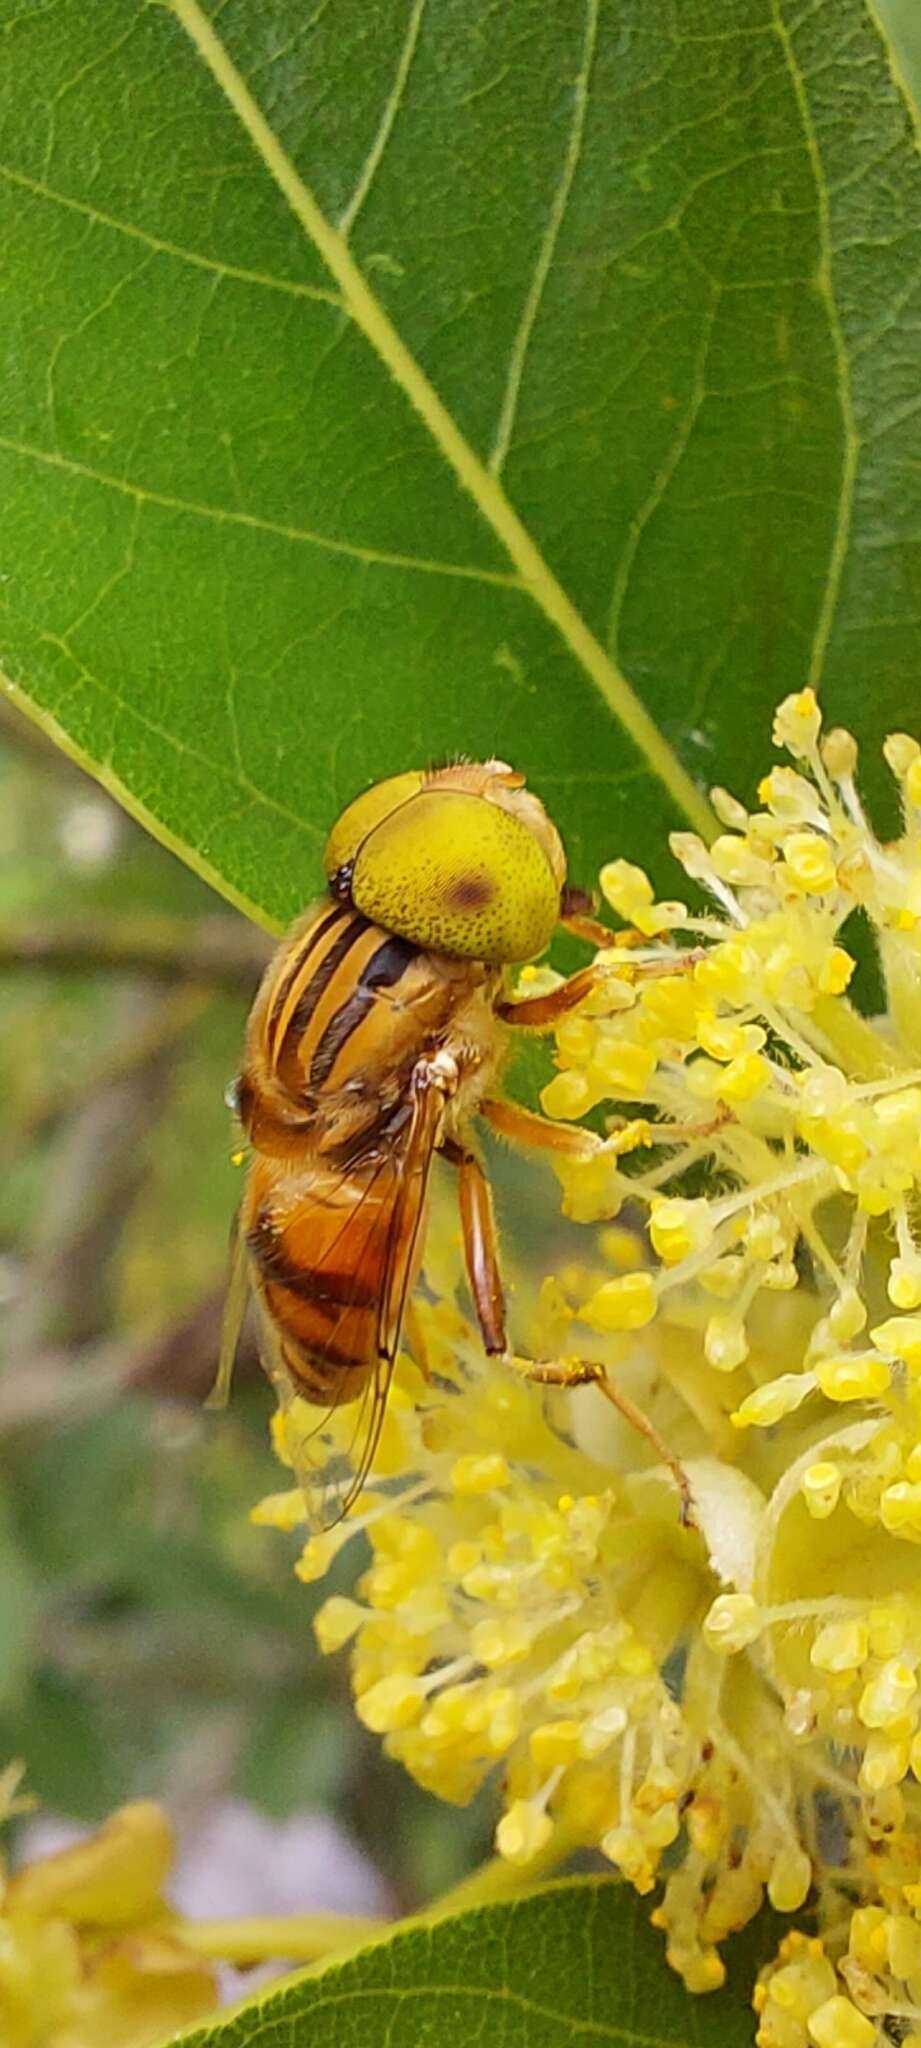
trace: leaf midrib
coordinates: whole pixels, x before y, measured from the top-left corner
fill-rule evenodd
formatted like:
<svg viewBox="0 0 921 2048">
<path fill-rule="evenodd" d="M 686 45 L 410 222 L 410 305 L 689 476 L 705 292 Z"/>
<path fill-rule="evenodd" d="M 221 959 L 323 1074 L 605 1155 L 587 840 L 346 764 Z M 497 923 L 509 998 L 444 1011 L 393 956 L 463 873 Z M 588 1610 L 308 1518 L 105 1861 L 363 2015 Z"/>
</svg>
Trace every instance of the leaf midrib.
<svg viewBox="0 0 921 2048">
<path fill-rule="evenodd" d="M 197 0 L 172 0 L 174 12 L 250 139 L 256 151 L 339 288 L 348 312 L 422 421 L 444 459 L 506 551 L 526 593 L 560 635 L 673 802 L 705 837 L 711 838 L 716 824 L 706 801 L 638 697 L 555 576 L 507 496 L 499 480 L 477 456 L 374 293 L 341 234 L 327 218 L 293 164 Z"/>
</svg>

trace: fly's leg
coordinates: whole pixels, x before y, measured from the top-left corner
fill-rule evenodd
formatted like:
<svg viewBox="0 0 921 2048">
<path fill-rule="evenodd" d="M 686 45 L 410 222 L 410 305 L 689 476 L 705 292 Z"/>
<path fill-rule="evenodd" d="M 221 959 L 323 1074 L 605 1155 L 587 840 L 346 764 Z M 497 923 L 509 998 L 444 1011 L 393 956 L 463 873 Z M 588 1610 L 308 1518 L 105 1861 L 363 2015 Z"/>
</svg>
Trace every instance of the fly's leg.
<svg viewBox="0 0 921 2048">
<path fill-rule="evenodd" d="M 578 910 L 562 916 L 559 921 L 560 928 L 572 936 L 588 944 L 595 950 L 607 949 L 615 944 L 616 935 L 591 914 Z"/>
<path fill-rule="evenodd" d="M 597 907 L 597 896 L 589 892 L 567 884 L 562 891 L 558 924 L 561 929 L 598 950 L 612 948 L 627 949 L 648 944 L 648 939 L 633 926 L 614 931 L 599 920 L 595 914 Z"/>
<path fill-rule="evenodd" d="M 632 985 L 641 980 L 661 978 L 690 969 L 705 956 L 702 948 L 644 961 L 631 961 L 625 957 L 624 964 L 615 974 L 610 966 L 596 963 L 579 970 L 548 994 L 514 1000 L 500 1000 L 496 1005 L 496 1014 L 508 1025 L 543 1032 L 551 1031 L 559 1021 L 589 996 L 609 986 L 613 980 Z M 606 935 L 610 944 L 616 943 L 616 935 Z"/>
<path fill-rule="evenodd" d="M 615 934 L 589 914 L 575 913 L 560 919 L 560 927 L 570 935 L 583 941 L 597 950 L 605 949 L 614 944 Z"/>
<path fill-rule="evenodd" d="M 593 965 L 578 971 L 548 994 L 513 1000 L 500 1000 L 496 1005 L 496 1013 L 506 1024 L 538 1031 L 551 1031 L 558 1021 L 586 998 L 600 988 L 610 976 L 608 971 Z"/>
<path fill-rule="evenodd" d="M 573 1158 L 588 1158 L 606 1142 L 577 1125 L 564 1125 L 498 1097 L 481 1102 L 477 1113 L 485 1118 L 494 1130 L 513 1143 Z M 729 1105 L 719 1104 L 711 1117 L 696 1122 L 655 1124 L 651 1127 L 656 1143 L 676 1143 L 693 1141 L 713 1135 L 734 1119 Z M 611 1120 L 608 1125 L 609 1131 L 622 1128 L 623 1120 Z"/>
<path fill-rule="evenodd" d="M 457 1166 L 464 1250 L 470 1288 L 487 1356 L 498 1356 L 534 1382 L 563 1388 L 594 1383 L 630 1425 L 643 1436 L 672 1475 L 679 1493 L 681 1522 L 685 1527 L 693 1524 L 691 1491 L 684 1469 L 649 1418 L 619 1388 L 599 1362 L 574 1360 L 544 1361 L 525 1359 L 509 1351 L 506 1338 L 504 1296 L 498 1257 L 497 1235 L 489 1181 L 478 1159 L 450 1140 L 443 1148 L 447 1157 Z M 566 1138 L 575 1134 L 564 1130 Z"/>
<path fill-rule="evenodd" d="M 451 1139 L 443 1145 L 443 1153 L 458 1170 L 458 1190 L 465 1261 L 469 1285 L 485 1351 L 488 1356 L 504 1355 L 507 1349 L 504 1291 L 498 1257 L 498 1240 L 490 1183 L 478 1158 Z"/>
<path fill-rule="evenodd" d="M 671 1474 L 679 1494 L 680 1520 L 683 1527 L 695 1527 L 691 1488 L 683 1466 L 651 1420 L 616 1383 L 599 1362 L 582 1360 L 534 1361 L 507 1354 L 505 1359 L 524 1375 L 538 1383 L 564 1388 L 595 1383 L 603 1395 L 637 1433 L 642 1435 Z"/>
<path fill-rule="evenodd" d="M 563 889 L 561 897 L 559 923 L 561 929 L 590 945 L 596 950 L 609 947 L 617 942 L 615 934 L 595 917 L 596 900 L 592 894 L 568 884 Z"/>
<path fill-rule="evenodd" d="M 505 1350 L 506 1361 L 537 1383 L 566 1387 L 595 1383 L 608 1401 L 647 1442 L 672 1475 L 678 1491 L 682 1526 L 693 1526 L 691 1489 L 682 1465 L 649 1418 L 611 1378 L 598 1361 L 565 1360 L 546 1362 L 519 1358 Z M 600 1142 L 592 1134 L 546 1119 L 504 1101 L 488 1100 L 479 1109 L 495 1130 L 512 1141 L 569 1157 L 589 1156 Z M 497 1014 L 508 1024 L 545 1033 L 592 994 L 602 989 L 612 979 L 611 967 L 594 964 L 577 972 L 549 994 L 497 1003 Z M 631 983 L 690 969 L 703 954 L 700 949 L 646 962 L 625 962 L 618 978 Z M 619 946 L 625 953 L 636 941 L 632 933 L 615 935 L 581 914 L 581 908 L 564 906 L 563 923 L 594 945 Z M 485 1327 L 477 1299 L 474 1271 L 483 1263 L 483 1254 L 470 1240 L 462 1206 L 468 1273 L 485 1338 Z"/>
<path fill-rule="evenodd" d="M 514 1143 L 571 1157 L 589 1158 L 603 1142 L 593 1134 L 576 1125 L 567 1125 L 555 1122 L 509 1101 L 496 1098 L 481 1102 L 478 1111 L 500 1135 Z"/>
<path fill-rule="evenodd" d="M 219 1360 L 214 1383 L 204 1403 L 207 1409 L 224 1409 L 228 1404 L 238 1343 L 250 1293 L 248 1257 L 242 1214 L 238 1208 L 232 1227 L 230 1269 L 222 1325 Z"/>
</svg>

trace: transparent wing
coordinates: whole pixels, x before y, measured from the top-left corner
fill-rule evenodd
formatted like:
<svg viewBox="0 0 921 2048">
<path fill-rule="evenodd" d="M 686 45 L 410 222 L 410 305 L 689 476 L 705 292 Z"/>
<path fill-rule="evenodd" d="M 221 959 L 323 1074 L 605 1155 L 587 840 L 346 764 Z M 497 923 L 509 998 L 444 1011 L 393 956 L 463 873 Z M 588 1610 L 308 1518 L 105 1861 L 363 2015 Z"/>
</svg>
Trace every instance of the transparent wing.
<svg viewBox="0 0 921 2048">
<path fill-rule="evenodd" d="M 228 1404 L 234 1367 L 241 1329 L 250 1293 L 250 1282 L 247 1252 L 243 1231 L 241 1211 L 238 1207 L 232 1227 L 228 1283 L 223 1315 L 219 1359 L 213 1386 L 204 1404 L 207 1409 L 223 1409 Z"/>
<path fill-rule="evenodd" d="M 297 1375 L 286 1361 L 283 1338 L 262 1301 L 260 1317 L 263 1359 L 285 1415 L 285 1447 L 304 1495 L 312 1527 L 326 1531 L 347 1515 L 366 1483 L 378 1446 L 408 1298 L 419 1264 L 430 1173 L 445 1095 L 417 1068 L 408 1117 L 369 1172 L 360 1197 L 312 1265 L 312 1279 L 321 1285 L 324 1269 L 333 1272 L 347 1250 L 352 1296 L 330 1328 L 327 1345 L 331 1361 L 329 1407 L 321 1414 L 298 1393 Z M 333 1362 L 355 1304 L 374 1302 L 375 1330 L 361 1392 L 353 1409 L 348 1382 L 357 1376 Z"/>
</svg>

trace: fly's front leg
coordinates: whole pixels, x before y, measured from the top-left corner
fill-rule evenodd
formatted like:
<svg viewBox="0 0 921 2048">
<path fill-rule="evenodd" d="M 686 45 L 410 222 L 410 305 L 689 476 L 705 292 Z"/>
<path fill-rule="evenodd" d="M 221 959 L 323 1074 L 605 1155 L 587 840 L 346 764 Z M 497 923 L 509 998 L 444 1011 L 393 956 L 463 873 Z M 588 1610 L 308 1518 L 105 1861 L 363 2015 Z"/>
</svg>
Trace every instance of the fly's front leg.
<svg viewBox="0 0 921 2048">
<path fill-rule="evenodd" d="M 588 892 L 567 884 L 563 889 L 561 896 L 559 922 L 560 928 L 598 950 L 617 943 L 616 935 L 595 916 L 596 898 Z"/>
<path fill-rule="evenodd" d="M 560 917 L 560 928 L 572 936 L 593 947 L 596 951 L 610 947 L 615 943 L 615 934 L 588 912 L 577 911 Z"/>
<path fill-rule="evenodd" d="M 543 1032 L 551 1031 L 560 1020 L 591 995 L 602 990 L 614 981 L 631 986 L 643 979 L 661 978 L 691 969 L 704 955 L 703 949 L 698 948 L 682 953 L 660 956 L 648 961 L 632 961 L 625 957 L 623 965 L 615 973 L 609 964 L 595 963 L 578 971 L 546 995 L 500 1000 L 496 1005 L 496 1014 L 508 1025 Z M 616 935 L 607 935 L 610 945 L 616 944 Z"/>
<path fill-rule="evenodd" d="M 496 1098 L 481 1102 L 478 1111 L 500 1135 L 517 1144 L 555 1153 L 559 1156 L 590 1158 L 604 1141 L 577 1125 L 560 1124 L 511 1102 Z"/>
<path fill-rule="evenodd" d="M 496 1013 L 506 1024 L 540 1031 L 549 1031 L 567 1014 L 586 998 L 600 988 L 608 977 L 610 972 L 593 965 L 578 971 L 548 994 L 513 1000 L 508 999 L 497 1001 Z"/>
</svg>

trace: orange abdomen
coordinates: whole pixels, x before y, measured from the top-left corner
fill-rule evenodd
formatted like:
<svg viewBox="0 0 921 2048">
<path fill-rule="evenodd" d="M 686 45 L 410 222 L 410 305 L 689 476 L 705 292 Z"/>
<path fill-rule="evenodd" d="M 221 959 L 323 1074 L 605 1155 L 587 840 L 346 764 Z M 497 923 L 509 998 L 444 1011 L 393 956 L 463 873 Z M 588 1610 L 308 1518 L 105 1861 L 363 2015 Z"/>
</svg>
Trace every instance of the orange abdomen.
<svg viewBox="0 0 921 2048">
<path fill-rule="evenodd" d="M 276 1329 L 284 1361 L 304 1398 L 327 1406 L 356 1399 L 378 1359 L 378 1311 L 384 1291 L 394 1179 L 386 1161 L 369 1164 L 348 1175 L 315 1161 L 296 1174 L 280 1172 L 274 1161 L 257 1158 L 251 1167 L 243 1218 L 245 1234 L 258 1291 Z"/>
</svg>

